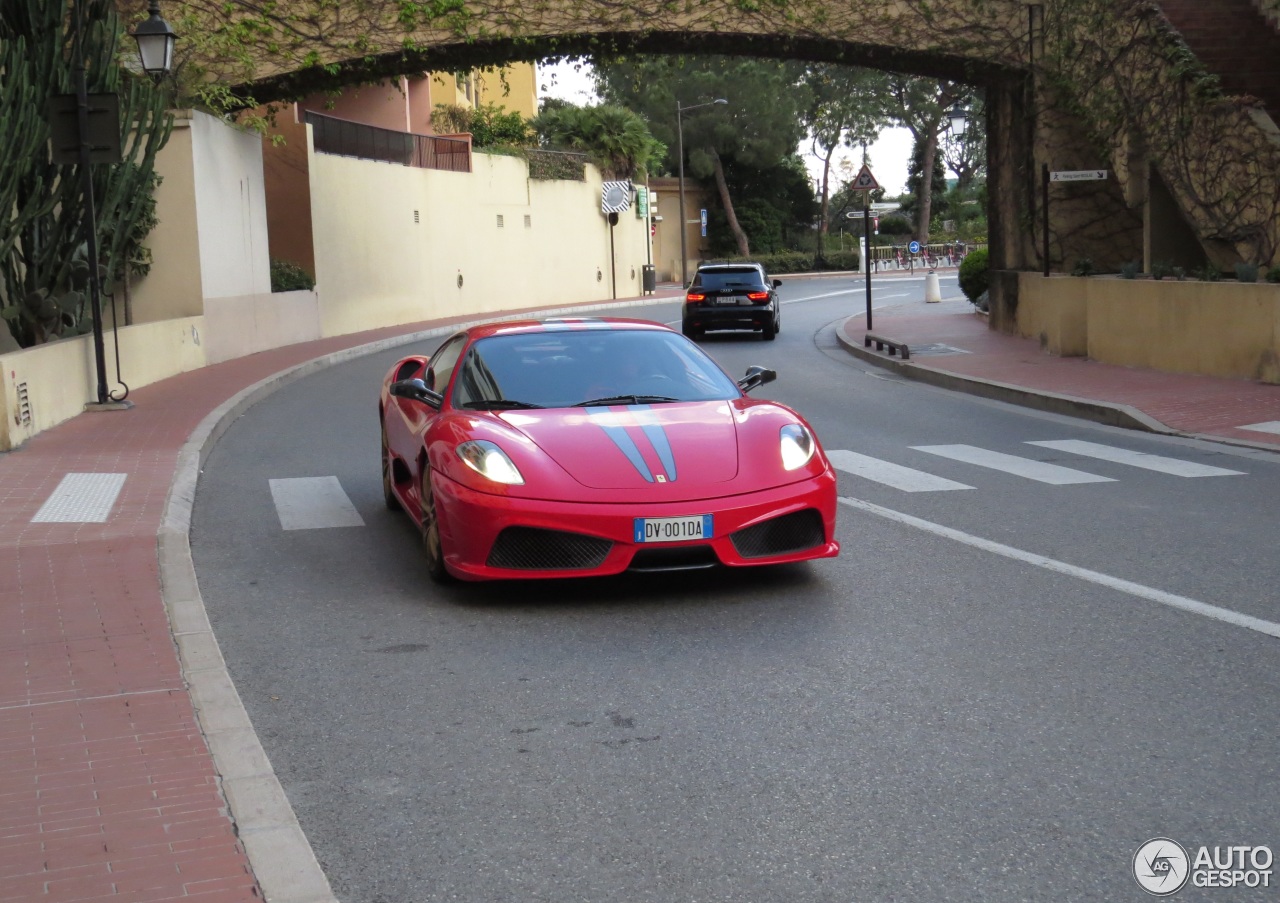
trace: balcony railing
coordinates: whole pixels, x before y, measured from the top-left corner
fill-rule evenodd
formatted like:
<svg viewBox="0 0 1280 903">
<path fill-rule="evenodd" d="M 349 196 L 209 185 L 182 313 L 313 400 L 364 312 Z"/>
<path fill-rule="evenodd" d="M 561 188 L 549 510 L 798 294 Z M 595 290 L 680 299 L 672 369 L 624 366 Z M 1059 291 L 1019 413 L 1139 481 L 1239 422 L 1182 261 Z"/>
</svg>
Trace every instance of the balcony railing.
<svg viewBox="0 0 1280 903">
<path fill-rule="evenodd" d="M 307 111 L 304 120 L 313 127 L 313 142 L 317 152 L 399 164 L 412 167 L 461 172 L 471 172 L 470 143 L 464 139 L 414 134 L 380 128 Z"/>
</svg>

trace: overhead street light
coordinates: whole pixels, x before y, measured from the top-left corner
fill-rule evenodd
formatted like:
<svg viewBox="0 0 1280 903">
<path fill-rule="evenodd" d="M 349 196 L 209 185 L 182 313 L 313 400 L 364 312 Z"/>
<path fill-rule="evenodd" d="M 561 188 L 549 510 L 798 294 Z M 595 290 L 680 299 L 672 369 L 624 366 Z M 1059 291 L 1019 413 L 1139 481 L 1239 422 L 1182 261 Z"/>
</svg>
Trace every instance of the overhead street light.
<svg viewBox="0 0 1280 903">
<path fill-rule="evenodd" d="M 727 99 L 719 98 L 712 101 L 683 107 L 677 99 L 677 119 L 678 141 L 679 173 L 680 238 L 682 286 L 688 286 L 687 267 L 687 252 L 686 248 L 687 216 L 685 208 L 684 165 L 682 127 L 682 113 L 705 107 L 728 103 Z"/>
</svg>

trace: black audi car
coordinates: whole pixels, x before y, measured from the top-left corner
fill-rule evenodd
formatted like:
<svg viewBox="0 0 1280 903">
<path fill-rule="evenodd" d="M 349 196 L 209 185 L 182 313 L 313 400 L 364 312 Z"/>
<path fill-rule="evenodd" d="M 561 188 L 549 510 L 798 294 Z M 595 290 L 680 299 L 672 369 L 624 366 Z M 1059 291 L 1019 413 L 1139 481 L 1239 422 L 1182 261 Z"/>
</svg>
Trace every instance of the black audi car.
<svg viewBox="0 0 1280 903">
<path fill-rule="evenodd" d="M 770 279 L 761 264 L 748 262 L 705 264 L 700 266 L 687 290 L 682 310 L 682 332 L 687 336 L 696 339 L 711 330 L 751 330 L 760 332 L 765 340 L 773 340 L 780 329 L 780 307 L 776 290 L 781 284 L 780 280 Z"/>
</svg>

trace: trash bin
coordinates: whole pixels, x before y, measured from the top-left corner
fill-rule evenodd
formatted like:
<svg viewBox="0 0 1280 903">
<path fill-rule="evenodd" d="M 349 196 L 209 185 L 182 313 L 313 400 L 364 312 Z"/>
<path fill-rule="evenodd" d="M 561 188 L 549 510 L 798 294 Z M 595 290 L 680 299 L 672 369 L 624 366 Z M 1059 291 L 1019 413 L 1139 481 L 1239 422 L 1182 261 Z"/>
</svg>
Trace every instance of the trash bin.
<svg viewBox="0 0 1280 903">
<path fill-rule="evenodd" d="M 654 265 L 645 263 L 642 267 L 642 290 L 645 292 L 656 292 L 656 270 Z"/>
</svg>

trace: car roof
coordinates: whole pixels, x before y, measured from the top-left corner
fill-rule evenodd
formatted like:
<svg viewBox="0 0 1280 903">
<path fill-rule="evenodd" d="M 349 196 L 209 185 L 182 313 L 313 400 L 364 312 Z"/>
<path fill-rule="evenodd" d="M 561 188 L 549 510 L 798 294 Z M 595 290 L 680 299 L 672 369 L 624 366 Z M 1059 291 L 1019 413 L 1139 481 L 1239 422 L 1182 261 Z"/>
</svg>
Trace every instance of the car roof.
<svg viewBox="0 0 1280 903">
<path fill-rule="evenodd" d="M 668 327 L 658 322 L 624 318 L 567 317 L 555 318 L 501 321 L 473 325 L 465 330 L 470 338 L 475 339 L 496 335 L 529 334 L 548 332 L 602 330 L 617 330 L 663 332 L 675 332 Z"/>
</svg>

